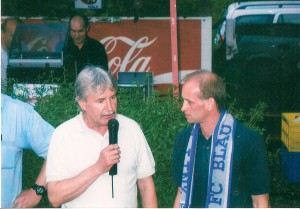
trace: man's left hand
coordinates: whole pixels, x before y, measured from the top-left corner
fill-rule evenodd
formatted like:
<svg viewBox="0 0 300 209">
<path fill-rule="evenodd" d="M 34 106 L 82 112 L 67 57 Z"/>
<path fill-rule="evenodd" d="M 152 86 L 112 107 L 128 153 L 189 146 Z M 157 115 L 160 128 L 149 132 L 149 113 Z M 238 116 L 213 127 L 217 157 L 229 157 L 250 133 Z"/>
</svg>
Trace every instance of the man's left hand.
<svg viewBox="0 0 300 209">
<path fill-rule="evenodd" d="M 35 191 L 33 189 L 29 189 L 27 190 L 23 190 L 20 194 L 15 200 L 10 207 L 13 208 L 32 208 L 36 206 L 40 201 L 42 198 L 42 196 L 41 195 L 37 195 Z"/>
</svg>

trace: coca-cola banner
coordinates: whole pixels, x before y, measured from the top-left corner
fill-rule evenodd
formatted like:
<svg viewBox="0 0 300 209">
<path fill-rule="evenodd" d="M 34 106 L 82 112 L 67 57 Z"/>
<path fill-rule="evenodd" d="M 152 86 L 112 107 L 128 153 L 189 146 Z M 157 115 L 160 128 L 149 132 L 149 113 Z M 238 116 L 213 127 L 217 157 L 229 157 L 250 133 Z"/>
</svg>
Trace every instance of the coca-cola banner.
<svg viewBox="0 0 300 209">
<path fill-rule="evenodd" d="M 169 18 L 141 18 L 137 21 L 134 21 L 133 18 L 100 18 L 92 17 L 90 20 L 90 28 L 89 35 L 104 44 L 108 55 L 110 69 L 116 77 L 118 72 L 153 72 L 154 76 L 154 84 L 172 84 L 171 26 Z M 211 70 L 211 29 L 211 17 L 193 18 L 179 19 L 177 24 L 178 54 L 179 81 L 186 74 L 192 71 L 202 69 Z M 33 19 L 27 19 L 23 22 L 30 23 L 36 23 L 41 24 L 50 22 L 42 19 L 37 18 Z M 61 21 L 65 23 L 68 22 L 68 19 Z"/>
<path fill-rule="evenodd" d="M 150 71 L 154 73 L 154 84 L 172 84 L 171 44 L 171 29 L 169 18 L 161 19 L 163 18 L 141 19 L 135 23 L 132 19 L 122 19 L 113 23 L 107 22 L 97 22 L 91 23 L 89 35 L 104 44 L 108 55 L 110 69 L 115 75 L 118 71 L 122 72 L 126 71 L 131 72 L 146 72 Z M 195 70 L 204 69 L 211 70 L 211 18 L 194 18 L 192 19 L 180 19 L 177 26 L 178 32 L 178 65 L 180 78 L 187 73 Z"/>
</svg>

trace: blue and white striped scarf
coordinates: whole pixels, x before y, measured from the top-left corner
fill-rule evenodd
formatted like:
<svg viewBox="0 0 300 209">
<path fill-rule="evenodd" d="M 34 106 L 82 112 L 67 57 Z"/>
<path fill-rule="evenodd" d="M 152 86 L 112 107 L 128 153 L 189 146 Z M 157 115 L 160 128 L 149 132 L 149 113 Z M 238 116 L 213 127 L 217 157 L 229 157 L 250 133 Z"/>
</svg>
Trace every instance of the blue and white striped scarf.
<svg viewBox="0 0 300 209">
<path fill-rule="evenodd" d="M 231 173 L 233 150 L 233 143 L 236 121 L 227 111 L 223 110 L 220 115 L 220 118 L 212 136 L 212 142 L 209 166 L 208 183 L 206 201 L 205 207 L 210 208 L 227 208 L 230 204 L 229 200 L 230 200 Z M 199 124 L 195 124 L 191 133 L 187 148 L 184 163 L 182 179 L 180 203 L 179 207 L 186 208 L 190 208 L 193 196 L 198 194 L 193 194 L 193 185 L 194 169 L 196 150 L 198 137 L 200 126 Z"/>
</svg>

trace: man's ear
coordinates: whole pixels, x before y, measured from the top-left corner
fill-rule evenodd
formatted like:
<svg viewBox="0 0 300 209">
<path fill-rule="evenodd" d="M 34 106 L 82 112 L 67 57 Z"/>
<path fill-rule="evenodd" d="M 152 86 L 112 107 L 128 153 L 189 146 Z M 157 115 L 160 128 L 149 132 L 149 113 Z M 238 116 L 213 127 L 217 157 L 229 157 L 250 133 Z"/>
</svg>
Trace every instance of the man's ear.
<svg viewBox="0 0 300 209">
<path fill-rule="evenodd" d="M 212 110 L 216 105 L 215 99 L 211 97 L 208 99 L 208 106 L 209 110 Z"/>
<path fill-rule="evenodd" d="M 90 25 L 86 28 L 87 32 L 89 32 L 90 28 Z"/>
<path fill-rule="evenodd" d="M 84 111 L 86 110 L 86 102 L 82 100 L 78 99 L 77 100 L 77 101 L 81 109 Z"/>
</svg>

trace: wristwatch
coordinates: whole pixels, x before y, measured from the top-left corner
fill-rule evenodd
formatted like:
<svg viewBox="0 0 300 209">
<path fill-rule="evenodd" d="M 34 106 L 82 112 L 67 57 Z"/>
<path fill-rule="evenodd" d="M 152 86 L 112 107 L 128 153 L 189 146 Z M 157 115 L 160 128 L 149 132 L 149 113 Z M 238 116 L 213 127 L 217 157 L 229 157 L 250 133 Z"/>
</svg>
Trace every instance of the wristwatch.
<svg viewBox="0 0 300 209">
<path fill-rule="evenodd" d="M 46 188 L 44 186 L 40 186 L 40 185 L 35 184 L 31 187 L 34 191 L 35 189 L 36 194 L 39 195 L 44 196 L 46 193 Z"/>
</svg>

